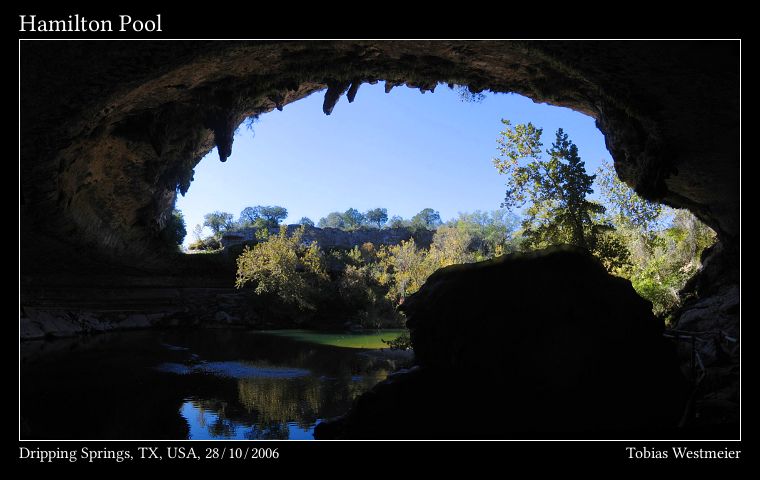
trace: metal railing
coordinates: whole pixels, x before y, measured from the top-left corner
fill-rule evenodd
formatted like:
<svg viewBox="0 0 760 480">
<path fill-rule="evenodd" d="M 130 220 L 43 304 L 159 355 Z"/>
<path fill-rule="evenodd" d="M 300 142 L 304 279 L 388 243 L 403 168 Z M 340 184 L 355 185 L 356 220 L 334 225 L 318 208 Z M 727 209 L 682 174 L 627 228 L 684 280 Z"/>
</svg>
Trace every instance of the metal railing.
<svg viewBox="0 0 760 480">
<path fill-rule="evenodd" d="M 698 332 L 674 329 L 667 329 L 663 332 L 664 337 L 673 339 L 677 342 L 688 342 L 691 348 L 690 359 L 691 384 L 692 388 L 679 425 L 681 427 L 685 426 L 693 416 L 695 412 L 695 399 L 699 386 L 707 374 L 706 368 L 697 347 L 698 343 L 716 342 L 716 337 L 719 346 L 720 342 L 725 341 L 732 343 L 737 343 L 738 339 L 729 335 L 724 331 L 719 329 L 715 330 Z"/>
</svg>

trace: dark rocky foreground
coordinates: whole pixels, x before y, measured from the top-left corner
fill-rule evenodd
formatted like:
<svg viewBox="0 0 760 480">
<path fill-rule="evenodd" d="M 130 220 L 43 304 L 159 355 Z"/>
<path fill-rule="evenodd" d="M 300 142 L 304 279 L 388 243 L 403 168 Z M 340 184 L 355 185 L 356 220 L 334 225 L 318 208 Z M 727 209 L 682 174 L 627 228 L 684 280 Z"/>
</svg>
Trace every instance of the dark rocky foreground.
<svg viewBox="0 0 760 480">
<path fill-rule="evenodd" d="M 318 425 L 316 438 L 529 438 L 584 437 L 605 438 L 673 432 L 685 410 L 688 383 L 680 371 L 674 344 L 662 336 L 663 324 L 652 316 L 650 304 L 637 295 L 627 280 L 609 275 L 592 255 L 568 247 L 549 249 L 533 254 L 514 254 L 483 263 L 453 266 L 439 270 L 404 304 L 418 366 L 394 375 L 358 399 L 350 413 L 341 419 Z"/>
</svg>

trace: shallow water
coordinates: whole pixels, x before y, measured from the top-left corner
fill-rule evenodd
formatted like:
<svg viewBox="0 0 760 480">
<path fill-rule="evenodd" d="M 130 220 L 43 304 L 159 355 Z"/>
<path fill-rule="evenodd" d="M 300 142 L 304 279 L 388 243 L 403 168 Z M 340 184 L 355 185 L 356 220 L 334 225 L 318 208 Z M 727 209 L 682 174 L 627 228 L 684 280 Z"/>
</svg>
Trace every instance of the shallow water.
<svg viewBox="0 0 760 480">
<path fill-rule="evenodd" d="M 380 349 L 387 348 L 385 341 L 395 340 L 401 334 L 402 330 L 390 330 L 359 332 L 322 332 L 306 330 L 272 330 L 260 332 L 264 334 L 281 336 L 311 343 L 348 348 L 375 349 Z"/>
<path fill-rule="evenodd" d="M 263 332 L 206 329 L 121 332 L 74 339 L 22 342 L 21 357 L 21 437 L 29 439 L 61 438 L 66 439 L 312 439 L 315 425 L 324 419 L 345 413 L 355 398 L 409 360 L 410 356 L 378 348 L 385 346 L 379 339 L 392 340 L 400 334 L 399 330 L 365 333 L 329 333 L 302 331 L 279 331 Z"/>
</svg>

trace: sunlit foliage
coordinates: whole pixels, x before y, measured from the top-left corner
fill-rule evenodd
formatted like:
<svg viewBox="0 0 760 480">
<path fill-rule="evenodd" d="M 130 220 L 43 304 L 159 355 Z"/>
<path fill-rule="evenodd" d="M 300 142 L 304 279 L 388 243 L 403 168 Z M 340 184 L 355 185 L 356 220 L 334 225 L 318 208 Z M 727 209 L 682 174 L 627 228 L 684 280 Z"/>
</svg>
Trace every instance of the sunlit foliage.
<svg viewBox="0 0 760 480">
<path fill-rule="evenodd" d="M 378 275 L 379 282 L 383 285 L 387 285 L 388 289 L 387 297 L 397 304 L 403 302 L 407 296 L 417 291 L 432 272 L 431 265 L 427 262 L 425 253 L 419 250 L 413 240 L 406 240 L 397 245 L 381 247 L 378 253 L 378 261 L 380 268 Z"/>
<path fill-rule="evenodd" d="M 646 232 L 651 232 L 660 218 L 664 207 L 657 203 L 648 201 L 638 196 L 635 191 L 619 179 L 612 164 L 605 161 L 596 172 L 596 182 L 600 188 L 600 192 L 605 201 L 609 212 L 615 220 L 616 224 L 626 223 L 636 227 Z"/>
<path fill-rule="evenodd" d="M 459 217 L 447 223 L 447 225 L 467 233 L 470 237 L 469 249 L 473 252 L 478 261 L 513 252 L 517 247 L 515 240 L 515 235 L 519 227 L 519 218 L 513 213 L 503 208 L 487 212 L 478 210 L 471 213 L 459 213 Z"/>
<path fill-rule="evenodd" d="M 278 235 L 269 236 L 266 240 L 244 250 L 237 260 L 237 270 L 236 287 L 240 288 L 249 283 L 253 283 L 257 294 L 271 293 L 276 295 L 285 302 L 297 305 L 301 309 L 314 310 L 313 298 L 319 289 L 319 283 L 328 280 L 324 265 L 322 252 L 314 242 L 309 245 L 302 245 L 303 226 L 288 238 L 286 227 L 282 226 Z"/>
<path fill-rule="evenodd" d="M 430 249 L 418 248 L 413 240 L 404 241 L 397 245 L 380 247 L 376 255 L 378 267 L 376 271 L 377 278 L 380 284 L 387 286 L 387 298 L 397 305 L 403 302 L 407 296 L 412 294 L 420 288 L 431 274 L 440 268 L 454 264 L 465 263 L 476 261 L 476 256 L 468 249 L 472 239 L 466 231 L 450 226 L 441 226 L 434 235 Z"/>
</svg>

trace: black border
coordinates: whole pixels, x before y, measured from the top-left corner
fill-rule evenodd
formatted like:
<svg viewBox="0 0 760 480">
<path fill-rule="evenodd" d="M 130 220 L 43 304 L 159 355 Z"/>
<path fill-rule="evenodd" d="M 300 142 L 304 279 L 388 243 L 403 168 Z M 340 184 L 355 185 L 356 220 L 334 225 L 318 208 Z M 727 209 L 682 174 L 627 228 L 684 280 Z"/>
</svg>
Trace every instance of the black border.
<svg viewBox="0 0 760 480">
<path fill-rule="evenodd" d="M 675 10 L 668 10 L 663 2 L 646 2 L 588 5 L 570 2 L 558 5 L 530 2 L 512 2 L 486 3 L 476 6 L 466 3 L 449 5 L 430 3 L 302 4 L 294 2 L 251 2 L 247 4 L 218 3 L 184 7 L 128 2 L 123 7 L 101 2 L 98 6 L 78 6 L 73 2 L 44 7 L 32 5 L 15 7 L 15 15 L 6 17 L 9 32 L 16 31 L 19 38 L 156 39 L 697 39 L 740 39 L 744 29 L 737 11 L 729 8 L 715 8 L 694 4 Z M 127 32 L 93 33 L 57 32 L 41 33 L 19 32 L 19 15 L 37 15 L 41 18 L 64 18 L 77 13 L 84 17 L 117 20 L 119 14 L 131 15 L 135 19 L 162 15 L 162 32 L 146 33 Z"/>
<path fill-rule="evenodd" d="M 16 6 L 14 15 L 6 15 L 4 32 L 17 32 L 16 39 L 155 39 L 546 39 L 742 39 L 743 30 L 736 18 L 738 12 L 729 8 L 713 9 L 695 4 L 683 6 L 680 12 L 664 13 L 664 4 L 608 4 L 583 7 L 570 3 L 559 6 L 529 2 L 519 5 L 509 2 L 496 7 L 485 4 L 480 6 L 431 4 L 378 3 L 359 5 L 320 4 L 304 5 L 293 3 L 210 4 L 201 7 L 137 6 L 131 2 L 121 7 L 101 3 L 99 7 L 78 7 L 68 1 L 64 7 Z M 328 474 L 347 470 L 348 464 L 362 465 L 351 476 L 370 474 L 404 475 L 410 463 L 416 468 L 447 468 L 451 466 L 492 466 L 494 475 L 509 474 L 515 465 L 532 466 L 534 474 L 566 466 L 582 467 L 652 465 L 694 466 L 701 469 L 711 466 L 739 466 L 746 463 L 747 453 L 741 441 L 688 441 L 328 441 L 239 442 L 219 441 L 19 441 L 14 454 L 17 465 L 123 466 L 137 464 L 152 466 L 169 465 L 193 468 L 200 465 L 227 465 L 246 466 L 253 474 L 265 468 L 299 467 Z M 60 460 L 42 463 L 34 459 L 21 459 L 21 447 L 46 450 L 73 450 L 90 449 L 129 450 L 137 457 L 137 447 L 152 447 L 164 451 L 169 447 L 193 448 L 199 454 L 207 448 L 277 448 L 280 458 L 260 461 L 227 459 L 175 460 L 101 460 L 93 462 Z M 117 19 L 120 13 L 143 19 L 161 13 L 163 31 L 152 33 L 119 32 L 103 33 L 20 33 L 18 14 L 35 15 L 46 18 L 65 18 L 73 12 L 91 18 Z M 630 459 L 626 446 L 666 451 L 676 446 L 721 450 L 742 450 L 738 460 L 684 460 L 651 458 Z"/>
</svg>

